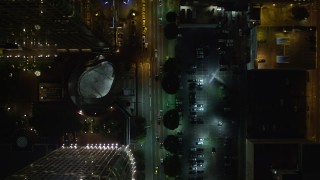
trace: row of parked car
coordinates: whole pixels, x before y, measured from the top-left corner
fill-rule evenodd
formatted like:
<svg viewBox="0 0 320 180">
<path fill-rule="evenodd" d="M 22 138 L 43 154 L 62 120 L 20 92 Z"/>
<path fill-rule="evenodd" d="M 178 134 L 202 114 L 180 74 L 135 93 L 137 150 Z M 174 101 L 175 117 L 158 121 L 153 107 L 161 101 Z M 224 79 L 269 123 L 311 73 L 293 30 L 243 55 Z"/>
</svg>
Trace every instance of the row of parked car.
<svg viewBox="0 0 320 180">
<path fill-rule="evenodd" d="M 189 174 L 203 174 L 204 172 L 204 156 L 203 152 L 204 150 L 203 148 L 195 147 L 191 147 L 190 149 L 190 153 L 188 161 L 189 165 Z M 204 139 L 203 138 L 199 138 L 197 142 L 196 140 L 196 144 L 201 145 L 199 144 L 203 144 Z"/>
</svg>

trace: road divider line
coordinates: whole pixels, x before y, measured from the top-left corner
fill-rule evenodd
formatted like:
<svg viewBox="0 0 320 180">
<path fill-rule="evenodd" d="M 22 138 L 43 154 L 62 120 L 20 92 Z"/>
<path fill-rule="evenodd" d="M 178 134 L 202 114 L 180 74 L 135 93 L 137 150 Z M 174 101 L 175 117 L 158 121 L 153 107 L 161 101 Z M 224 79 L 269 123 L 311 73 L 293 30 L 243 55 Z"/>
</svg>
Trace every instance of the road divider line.
<svg viewBox="0 0 320 180">
<path fill-rule="evenodd" d="M 149 119 L 150 117 L 149 122 L 151 126 L 151 122 L 152 116 L 151 109 L 150 108 Z"/>
<path fill-rule="evenodd" d="M 150 108 L 152 104 L 151 97 L 149 98 L 150 102 Z"/>
</svg>

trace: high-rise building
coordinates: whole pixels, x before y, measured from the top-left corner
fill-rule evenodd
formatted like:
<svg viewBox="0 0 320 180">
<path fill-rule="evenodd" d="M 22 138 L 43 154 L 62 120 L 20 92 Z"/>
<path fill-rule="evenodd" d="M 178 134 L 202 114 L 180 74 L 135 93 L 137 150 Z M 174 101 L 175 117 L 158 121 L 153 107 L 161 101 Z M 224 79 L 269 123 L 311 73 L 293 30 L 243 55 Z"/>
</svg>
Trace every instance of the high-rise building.
<svg viewBox="0 0 320 180">
<path fill-rule="evenodd" d="M 118 147 L 117 144 L 89 144 L 86 146 L 80 147 L 76 145 L 67 146 L 63 146 L 60 148 L 43 157 L 10 176 L 6 178 L 7 180 L 16 179 L 57 179 L 55 180 L 67 179 L 88 180 L 86 179 L 123 180 L 127 180 L 134 179 L 135 167 L 135 162 L 129 147 L 125 146 Z"/>
</svg>

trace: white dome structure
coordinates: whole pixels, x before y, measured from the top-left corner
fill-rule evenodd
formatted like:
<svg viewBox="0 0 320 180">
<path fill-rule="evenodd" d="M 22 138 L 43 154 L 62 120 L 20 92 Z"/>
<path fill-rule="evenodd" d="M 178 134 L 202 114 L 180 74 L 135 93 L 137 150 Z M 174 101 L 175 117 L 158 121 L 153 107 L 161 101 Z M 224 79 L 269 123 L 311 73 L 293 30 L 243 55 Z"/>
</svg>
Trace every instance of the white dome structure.
<svg viewBox="0 0 320 180">
<path fill-rule="evenodd" d="M 80 95 L 84 98 L 101 98 L 107 95 L 109 92 L 112 86 L 114 79 L 114 70 L 113 66 L 110 62 L 106 61 L 105 61 L 100 62 L 100 63 L 88 68 L 81 75 L 78 82 L 78 91 Z"/>
</svg>

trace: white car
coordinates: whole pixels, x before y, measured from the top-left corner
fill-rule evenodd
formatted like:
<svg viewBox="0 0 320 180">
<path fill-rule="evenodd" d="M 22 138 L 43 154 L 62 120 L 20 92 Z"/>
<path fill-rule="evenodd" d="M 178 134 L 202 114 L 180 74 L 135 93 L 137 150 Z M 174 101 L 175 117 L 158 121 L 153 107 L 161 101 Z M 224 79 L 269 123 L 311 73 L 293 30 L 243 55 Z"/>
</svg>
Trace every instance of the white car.
<svg viewBox="0 0 320 180">
<path fill-rule="evenodd" d="M 198 141 L 197 140 L 196 145 L 203 145 L 203 141 Z"/>
<path fill-rule="evenodd" d="M 198 154 L 197 157 L 200 158 L 204 158 L 204 154 Z"/>
<path fill-rule="evenodd" d="M 144 34 L 142 37 L 142 43 L 145 43 L 146 36 Z"/>
<path fill-rule="evenodd" d="M 158 58 L 158 52 L 156 48 L 154 51 L 154 57 L 157 58 Z"/>
</svg>

